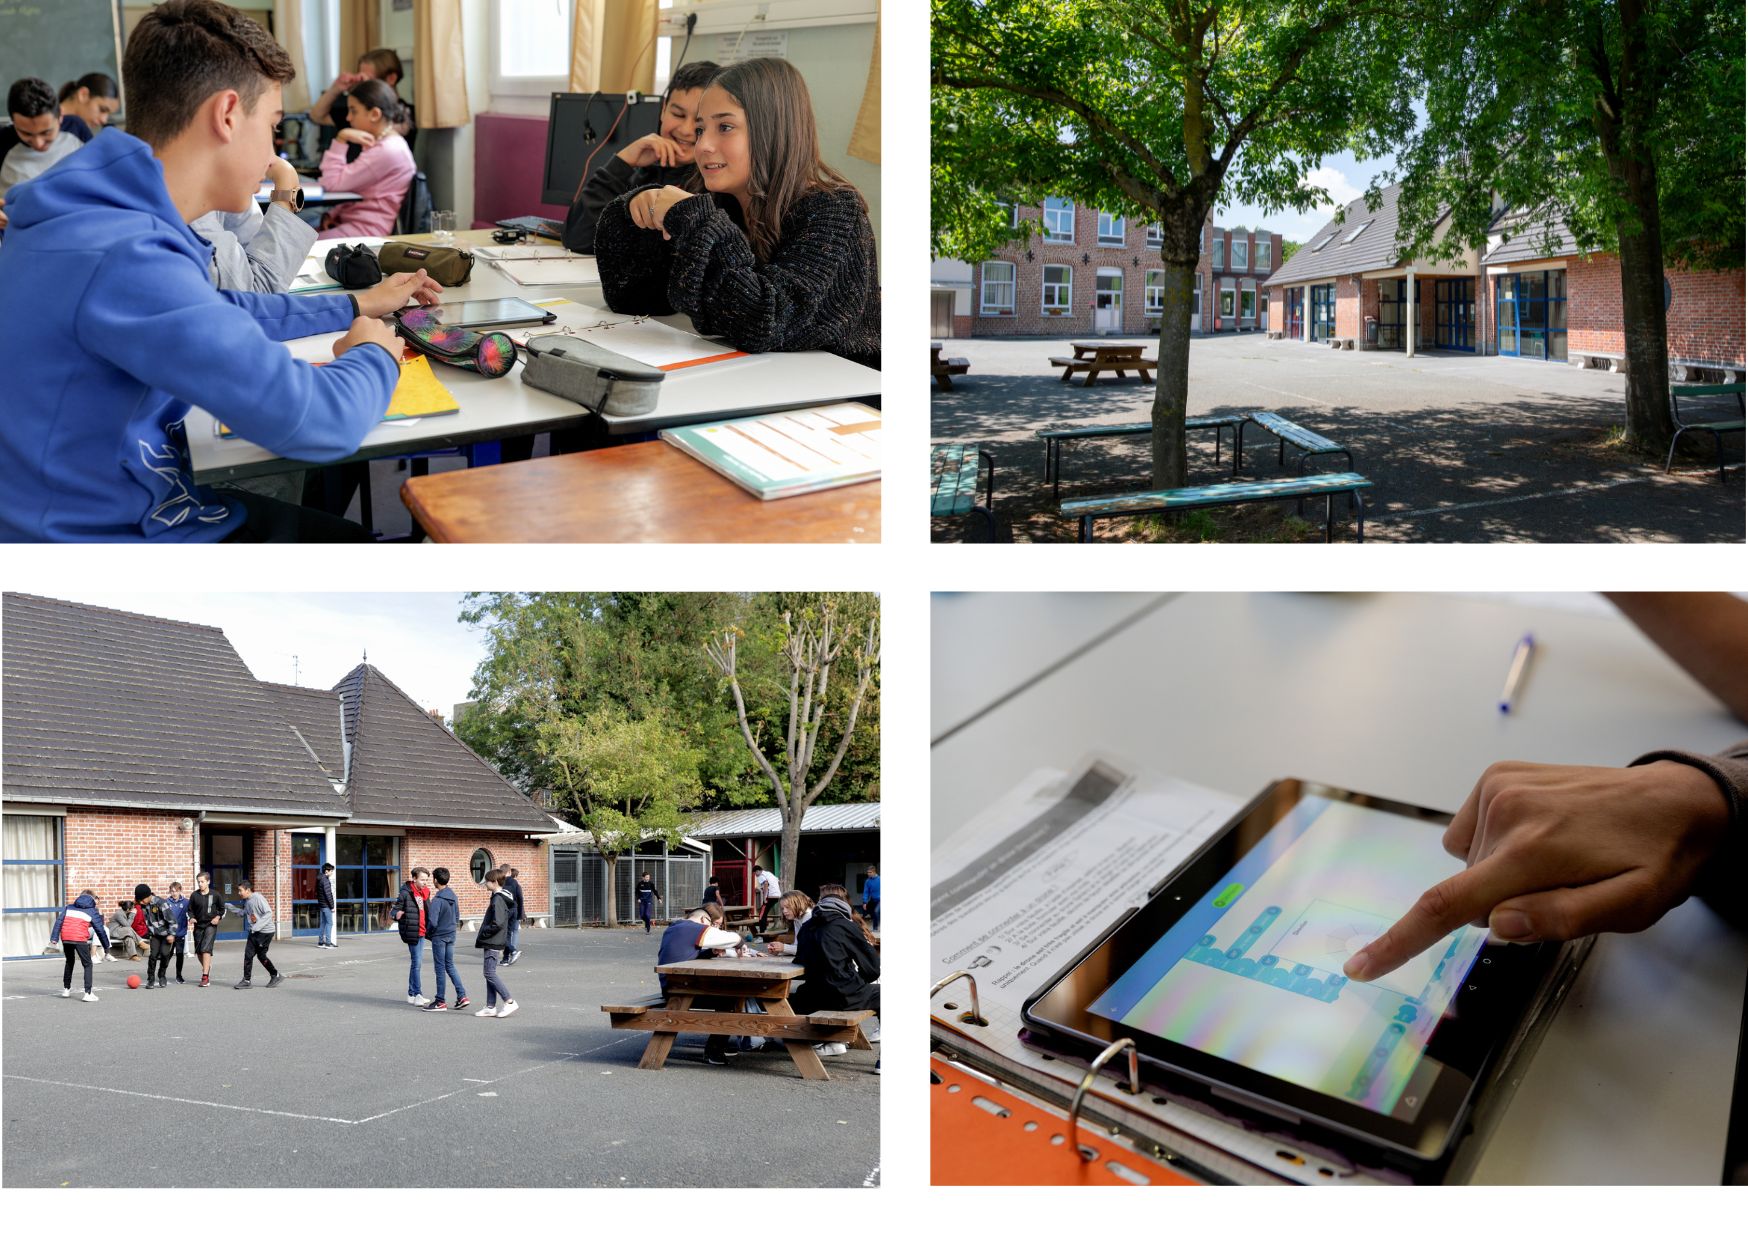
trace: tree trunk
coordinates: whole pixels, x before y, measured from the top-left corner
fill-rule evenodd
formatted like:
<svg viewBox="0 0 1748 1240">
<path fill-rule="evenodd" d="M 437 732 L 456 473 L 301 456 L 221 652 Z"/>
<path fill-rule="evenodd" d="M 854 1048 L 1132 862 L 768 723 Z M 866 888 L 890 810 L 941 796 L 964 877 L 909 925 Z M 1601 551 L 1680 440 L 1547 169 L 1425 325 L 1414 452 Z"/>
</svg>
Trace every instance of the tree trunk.
<svg viewBox="0 0 1748 1240">
<path fill-rule="evenodd" d="M 783 808 L 783 827 L 781 837 L 781 854 L 778 874 L 784 892 L 797 890 L 800 830 L 806 807 L 803 798 L 798 794 L 792 794 L 790 801 Z"/>
<path fill-rule="evenodd" d="M 606 878 L 604 898 L 604 923 L 607 928 L 616 928 L 619 924 L 616 906 L 616 865 L 619 854 L 609 854 L 602 852 L 606 870 Z"/>
<path fill-rule="evenodd" d="M 1157 361 L 1155 395 L 1152 410 L 1152 484 L 1155 489 L 1173 489 L 1185 486 L 1187 475 L 1185 419 L 1187 407 L 1190 322 L 1195 262 L 1165 261 L 1163 281 L 1163 301 Z"/>
</svg>

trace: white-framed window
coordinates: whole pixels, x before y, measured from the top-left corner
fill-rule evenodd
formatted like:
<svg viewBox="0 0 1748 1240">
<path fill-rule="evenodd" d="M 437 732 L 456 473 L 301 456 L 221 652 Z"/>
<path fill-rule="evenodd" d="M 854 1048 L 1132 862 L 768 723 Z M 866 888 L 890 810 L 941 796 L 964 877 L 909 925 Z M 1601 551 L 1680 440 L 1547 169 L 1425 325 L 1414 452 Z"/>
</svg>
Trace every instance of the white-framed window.
<svg viewBox="0 0 1748 1240">
<path fill-rule="evenodd" d="M 491 853 L 483 847 L 475 849 L 470 858 L 469 868 L 470 876 L 476 885 L 484 885 L 486 874 L 493 869 L 495 864 Z"/>
<path fill-rule="evenodd" d="M 488 51 L 487 74 L 492 97 L 506 102 L 504 110 L 522 114 L 548 115 L 550 94 L 569 90 L 574 10 L 573 0 L 489 0 Z M 676 42 L 664 33 L 656 38 L 653 91 L 663 91 L 672 72 Z M 657 0 L 664 21 L 677 9 L 682 13 L 696 7 L 695 0 Z M 701 29 L 694 43 L 694 52 L 703 42 Z M 320 10 L 322 5 L 305 5 L 307 10 Z"/>
<path fill-rule="evenodd" d="M 1125 222 L 1122 216 L 1100 211 L 1098 218 L 1098 244 L 1120 246 L 1125 242 Z"/>
<path fill-rule="evenodd" d="M 1163 313 L 1163 270 L 1146 272 L 1144 279 L 1144 314 L 1149 317 L 1160 317 Z"/>
<path fill-rule="evenodd" d="M 1015 265 L 1010 262 L 995 261 L 982 263 L 980 314 L 985 316 L 1012 315 L 1015 310 Z"/>
<path fill-rule="evenodd" d="M 1249 269 L 1249 244 L 1247 239 L 1234 237 L 1231 243 L 1232 257 L 1232 267 L 1241 270 Z"/>
<path fill-rule="evenodd" d="M 65 882 L 64 818 L 57 814 L 4 814 L 4 899 L 0 919 L 0 953 L 9 958 L 39 956 L 52 928 L 54 918 L 66 903 Z"/>
<path fill-rule="evenodd" d="M 1260 296 L 1260 316 L 1266 322 L 1269 313 L 1270 299 L 1267 289 L 1261 291 Z"/>
<path fill-rule="evenodd" d="M 1159 223 L 1150 223 L 1147 228 L 1145 236 L 1145 243 L 1147 248 L 1155 250 L 1161 249 L 1163 244 L 1163 225 Z"/>
<path fill-rule="evenodd" d="M 1349 233 L 1340 243 L 1344 246 L 1351 243 L 1359 237 L 1370 225 L 1371 221 L 1368 220 L 1361 223 Z"/>
<path fill-rule="evenodd" d="M 1256 314 L 1256 293 L 1254 289 L 1243 289 L 1240 294 L 1241 318 L 1246 321 L 1254 321 Z"/>
<path fill-rule="evenodd" d="M 1043 280 L 1041 302 L 1042 313 L 1049 316 L 1069 314 L 1072 306 L 1072 284 L 1073 268 L 1065 264 L 1047 264 L 1042 268 Z"/>
<path fill-rule="evenodd" d="M 1009 213 L 1009 227 L 1017 229 L 1020 223 L 1020 208 L 1018 203 L 1007 204 Z"/>
<path fill-rule="evenodd" d="M 1336 232 L 1331 232 L 1320 240 L 1316 245 L 1312 247 L 1312 253 L 1319 252 L 1328 245 L 1330 241 L 1334 239 L 1337 234 Z"/>
<path fill-rule="evenodd" d="M 1257 270 L 1266 271 L 1271 270 L 1272 248 L 1272 238 L 1258 238 L 1255 243 L 1255 265 Z"/>
<path fill-rule="evenodd" d="M 1219 296 L 1220 314 L 1223 319 L 1229 319 L 1233 317 L 1234 311 L 1234 290 L 1230 288 L 1222 288 Z"/>
<path fill-rule="evenodd" d="M 1044 241 L 1051 243 L 1072 243 L 1074 239 L 1074 222 L 1075 210 L 1073 201 L 1061 198 L 1046 198 L 1043 209 Z"/>
<path fill-rule="evenodd" d="M 1202 309 L 1202 276 L 1199 272 L 1195 274 L 1193 297 L 1193 313 L 1199 321 Z"/>
<path fill-rule="evenodd" d="M 1223 268 L 1225 264 L 1225 241 L 1223 236 L 1217 234 L 1213 239 L 1212 266 L 1217 269 Z"/>
</svg>

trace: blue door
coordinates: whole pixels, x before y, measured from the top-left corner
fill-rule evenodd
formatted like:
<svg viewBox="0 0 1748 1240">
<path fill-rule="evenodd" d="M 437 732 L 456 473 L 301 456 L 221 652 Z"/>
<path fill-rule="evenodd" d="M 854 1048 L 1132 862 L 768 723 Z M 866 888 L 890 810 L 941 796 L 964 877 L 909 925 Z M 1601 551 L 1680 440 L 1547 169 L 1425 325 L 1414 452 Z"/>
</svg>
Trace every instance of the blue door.
<svg viewBox="0 0 1748 1240">
<path fill-rule="evenodd" d="M 1567 325 L 1565 271 L 1502 274 L 1496 281 L 1496 316 L 1499 351 L 1501 355 L 1563 362 L 1567 360 Z"/>
<path fill-rule="evenodd" d="M 252 873 L 252 834 L 246 831 L 208 829 L 203 832 L 201 840 L 202 866 L 211 876 L 212 888 L 226 905 L 239 904 L 242 898 L 237 885 Z M 240 914 L 228 910 L 220 924 L 218 938 L 222 940 L 241 940 L 247 937 L 246 925 Z"/>
<path fill-rule="evenodd" d="M 1311 286 L 1311 341 L 1316 342 L 1327 341 L 1333 337 L 1335 314 L 1335 285 L 1331 283 Z"/>
<path fill-rule="evenodd" d="M 1435 344 L 1436 348 L 1473 352 L 1475 347 L 1474 336 L 1474 282 L 1472 278 L 1439 279 L 1435 286 Z"/>
</svg>

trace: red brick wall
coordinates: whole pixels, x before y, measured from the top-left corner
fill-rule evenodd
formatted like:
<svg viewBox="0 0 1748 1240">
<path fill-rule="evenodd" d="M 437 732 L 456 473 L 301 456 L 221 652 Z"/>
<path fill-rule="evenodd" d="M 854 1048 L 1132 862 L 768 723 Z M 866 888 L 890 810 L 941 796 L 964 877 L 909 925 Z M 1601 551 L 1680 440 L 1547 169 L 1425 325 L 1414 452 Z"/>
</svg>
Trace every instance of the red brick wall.
<svg viewBox="0 0 1748 1240">
<path fill-rule="evenodd" d="M 1365 321 L 1368 317 L 1374 319 L 1379 318 L 1380 292 L 1380 280 L 1365 280 L 1361 282 L 1360 297 L 1360 325 L 1359 348 L 1368 348 Z M 1338 321 L 1340 308 L 1338 302 Z"/>
<path fill-rule="evenodd" d="M 451 871 L 451 886 L 457 895 L 464 918 L 484 915 L 489 897 L 485 887 L 473 883 L 469 866 L 473 851 L 484 846 L 499 867 L 512 866 L 519 869 L 518 880 L 523 889 L 525 907 L 531 915 L 551 912 L 545 848 L 539 841 L 528 841 L 513 833 L 473 832 L 409 829 L 403 842 L 401 874 L 404 881 L 418 865 L 431 870 L 442 865 Z"/>
<path fill-rule="evenodd" d="M 65 823 L 66 868 L 63 904 L 86 887 L 92 890 L 106 919 L 121 899 L 132 900 L 136 884 L 146 882 L 157 894 L 165 894 L 171 881 L 180 881 L 189 890 L 197 868 L 193 832 L 181 832 L 182 812 L 68 807 Z"/>
<path fill-rule="evenodd" d="M 1341 276 L 1336 278 L 1336 307 L 1334 336 L 1338 338 L 1362 338 L 1360 302 L 1361 295 L 1360 286 L 1363 282 L 1356 276 Z"/>
<path fill-rule="evenodd" d="M 1670 357 L 1741 365 L 1744 360 L 1744 271 L 1699 272 L 1671 269 L 1666 274 L 1673 295 L 1667 313 L 1667 340 Z M 1569 355 L 1585 350 L 1620 354 L 1624 352 L 1619 259 L 1612 255 L 1596 254 L 1568 262 Z"/>
</svg>

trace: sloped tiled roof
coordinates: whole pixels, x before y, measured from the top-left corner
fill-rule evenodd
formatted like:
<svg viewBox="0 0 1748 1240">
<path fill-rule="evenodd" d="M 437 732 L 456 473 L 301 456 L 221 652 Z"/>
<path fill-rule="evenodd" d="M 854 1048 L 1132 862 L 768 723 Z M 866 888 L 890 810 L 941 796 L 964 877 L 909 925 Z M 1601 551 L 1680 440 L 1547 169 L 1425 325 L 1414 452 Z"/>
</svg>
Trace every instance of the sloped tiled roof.
<svg viewBox="0 0 1748 1240">
<path fill-rule="evenodd" d="M 280 695 L 254 678 L 220 629 L 22 594 L 7 594 L 3 599 L 4 685 L 4 795 L 9 798 L 215 811 L 220 810 L 343 817 L 347 807 L 287 722 Z"/>
<path fill-rule="evenodd" d="M 553 829 L 550 817 L 375 668 L 362 663 L 334 686 L 342 706 L 352 753 L 347 793 L 355 823 L 516 829 L 547 833 Z"/>
<path fill-rule="evenodd" d="M 1296 284 L 1320 278 L 1388 268 L 1396 266 L 1396 244 L 1398 185 L 1385 187 L 1377 212 L 1370 211 L 1363 196 L 1346 205 L 1344 218 L 1338 223 L 1332 219 L 1265 281 L 1265 285 Z M 1341 240 L 1368 223 L 1366 230 L 1345 245 Z"/>
<path fill-rule="evenodd" d="M 295 728 L 301 741 L 309 747 L 325 775 L 333 781 L 342 781 L 345 776 L 344 751 L 342 740 L 342 704 L 338 695 L 330 690 L 263 682 L 278 698 L 280 707 L 288 723 Z"/>
<path fill-rule="evenodd" d="M 778 835 L 782 829 L 782 814 L 778 808 L 767 808 L 712 812 L 688 816 L 686 831 L 688 836 L 702 840 L 751 836 Z M 804 834 L 880 830 L 880 802 L 810 806 L 804 817 L 800 831 Z"/>
<path fill-rule="evenodd" d="M 1562 219 L 1552 215 L 1544 209 L 1524 210 L 1507 209 L 1488 231 L 1503 233 L 1502 240 L 1487 252 L 1483 262 L 1489 265 L 1577 255 L 1580 251 Z"/>
</svg>

